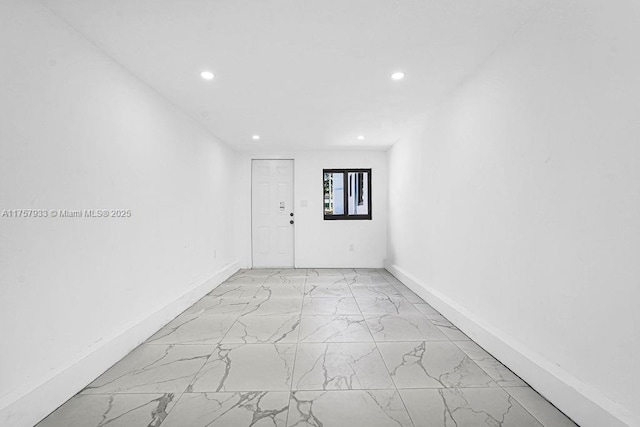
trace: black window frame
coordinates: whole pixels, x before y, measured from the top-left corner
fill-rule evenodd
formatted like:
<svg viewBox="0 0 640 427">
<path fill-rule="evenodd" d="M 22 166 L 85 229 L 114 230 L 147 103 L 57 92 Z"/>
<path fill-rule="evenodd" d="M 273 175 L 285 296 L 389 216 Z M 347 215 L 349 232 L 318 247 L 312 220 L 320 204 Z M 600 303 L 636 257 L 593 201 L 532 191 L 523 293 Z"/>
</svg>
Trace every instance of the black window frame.
<svg viewBox="0 0 640 427">
<path fill-rule="evenodd" d="M 323 169 L 322 181 L 323 187 L 322 191 L 323 211 L 324 220 L 372 220 L 372 168 L 332 168 L 330 169 Z M 351 191 L 351 187 L 348 182 L 349 178 L 349 173 L 367 173 L 368 201 L 368 214 L 348 214 L 349 208 L 348 204 L 349 196 L 349 191 Z M 326 214 L 324 200 L 325 195 L 324 180 L 324 176 L 328 173 L 330 174 L 343 173 L 343 214 Z M 356 183 L 357 181 L 357 174 L 356 176 Z"/>
</svg>

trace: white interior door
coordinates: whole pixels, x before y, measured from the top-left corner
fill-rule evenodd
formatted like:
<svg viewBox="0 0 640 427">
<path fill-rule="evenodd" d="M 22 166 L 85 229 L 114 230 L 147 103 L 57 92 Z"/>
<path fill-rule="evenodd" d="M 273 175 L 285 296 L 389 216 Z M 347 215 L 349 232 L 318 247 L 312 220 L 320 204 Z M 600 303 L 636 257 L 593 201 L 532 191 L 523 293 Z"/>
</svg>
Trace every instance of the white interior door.
<svg viewBox="0 0 640 427">
<path fill-rule="evenodd" d="M 252 160 L 252 255 L 254 267 L 294 267 L 294 237 L 293 194 L 294 164 L 293 160 Z"/>
</svg>

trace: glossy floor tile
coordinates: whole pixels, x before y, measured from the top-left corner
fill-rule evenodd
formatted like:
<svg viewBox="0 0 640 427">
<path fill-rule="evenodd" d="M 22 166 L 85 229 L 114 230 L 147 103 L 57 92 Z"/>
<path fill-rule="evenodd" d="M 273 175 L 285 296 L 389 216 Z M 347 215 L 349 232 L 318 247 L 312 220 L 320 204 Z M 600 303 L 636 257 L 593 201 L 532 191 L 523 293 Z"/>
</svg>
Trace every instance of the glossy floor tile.
<svg viewBox="0 0 640 427">
<path fill-rule="evenodd" d="M 269 315 L 300 315 L 303 300 L 303 296 L 275 297 L 271 298 L 271 294 L 264 294 L 262 295 L 251 299 L 241 316 L 256 315 L 266 316 Z"/>
<path fill-rule="evenodd" d="M 525 382 L 471 340 L 467 341 L 457 341 L 455 344 L 463 351 L 494 380 L 502 387 L 517 387 L 528 386 Z"/>
<path fill-rule="evenodd" d="M 218 297 L 206 296 L 184 312 L 183 315 L 196 315 L 200 316 L 213 315 L 238 315 L 244 312 L 249 303 L 250 302 L 255 300 L 255 298 L 222 296 Z"/>
<path fill-rule="evenodd" d="M 528 427 L 541 427 L 542 425 L 537 419 L 523 408 L 515 399 L 502 389 L 498 388 L 486 389 L 451 388 L 447 389 L 431 389 L 399 390 L 402 398 L 416 427 L 428 427 L 471 426 Z"/>
<path fill-rule="evenodd" d="M 378 341 L 445 341 L 449 339 L 434 325 L 425 316 L 418 314 L 395 315 L 389 314 L 372 315 L 366 314 L 365 319 L 375 340 Z"/>
<path fill-rule="evenodd" d="M 220 342 L 236 319 L 237 315 L 215 315 L 207 316 L 203 315 L 183 314 L 168 324 L 162 329 L 148 339 L 147 344 L 216 344 Z"/>
<path fill-rule="evenodd" d="M 403 296 L 397 289 L 397 288 L 389 284 L 385 285 L 354 285 L 351 285 L 352 294 L 357 298 L 367 297 L 388 299 L 397 298 L 402 301 L 405 301 Z"/>
<path fill-rule="evenodd" d="M 362 313 L 366 315 L 371 314 L 385 314 L 401 316 L 402 315 L 420 314 L 414 306 L 405 299 L 401 297 L 381 296 L 375 297 L 356 297 L 357 303 Z"/>
<path fill-rule="evenodd" d="M 197 392 L 239 391 L 269 390 L 274 391 L 290 390 L 296 346 L 295 344 L 221 344 L 216 347 L 208 361 L 197 374 L 186 390 Z"/>
<path fill-rule="evenodd" d="M 140 393 L 180 393 L 185 390 L 193 378 L 200 370 L 208 359 L 215 347 L 210 345 L 161 345 L 143 344 L 128 355 L 85 388 L 81 393 L 88 394 Z"/>
<path fill-rule="evenodd" d="M 448 341 L 438 342 L 426 342 L 379 342 L 378 346 L 394 381 L 398 389 L 411 388 L 441 388 L 464 387 L 486 387 L 497 386 L 490 376 L 484 371 L 466 354 L 453 343 Z"/>
<path fill-rule="evenodd" d="M 361 314 L 355 299 L 351 296 L 347 296 L 343 297 L 334 297 L 330 298 L 312 297 L 305 297 L 302 308 L 302 315 L 321 315 L 325 316 L 350 315 L 348 314 L 359 315 Z"/>
<path fill-rule="evenodd" d="M 242 269 L 172 321 L 41 422 L 38 427 L 120 426 L 124 427 L 287 426 L 339 427 L 436 426 L 474 427 L 479 426 L 576 426 L 571 421 L 532 389 L 524 381 L 470 339 L 463 332 L 385 270 L 348 268 L 344 269 Z"/>
<path fill-rule="evenodd" d="M 297 390 L 324 390 L 347 389 L 394 389 L 393 383 L 375 343 L 370 343 L 299 343 L 296 356 L 293 388 Z"/>
<path fill-rule="evenodd" d="M 568 418 L 539 394 L 534 390 L 528 387 L 508 387 L 504 388 L 511 396 L 515 398 L 518 402 L 522 406 L 545 426 L 568 427 L 574 427 L 577 425 Z"/>
<path fill-rule="evenodd" d="M 167 412 L 175 403 L 178 396 L 172 393 L 164 394 L 114 394 L 92 395 L 76 395 L 38 425 L 42 427 L 72 427 L 103 426 L 123 427 L 138 426 L 148 426 L 155 427 L 160 426 L 167 416 Z"/>
<path fill-rule="evenodd" d="M 299 342 L 373 342 L 372 336 L 362 315 L 347 315 L 325 316 L 315 315 L 317 316 L 303 316 L 300 327 Z"/>
<path fill-rule="evenodd" d="M 298 340 L 298 334 L 301 321 L 300 314 L 294 315 L 275 315 L 269 316 L 249 315 L 238 318 L 233 324 L 226 334 L 222 342 L 225 343 L 296 343 Z"/>
<path fill-rule="evenodd" d="M 221 427 L 244 426 L 272 426 L 285 427 L 289 404 L 289 392 L 248 391 L 250 392 L 220 393 L 186 393 L 180 399 L 180 406 L 168 416 L 161 427 Z"/>
<path fill-rule="evenodd" d="M 351 288 L 347 284 L 345 280 L 342 279 L 332 283 L 320 283 L 306 284 L 305 289 L 304 296 L 312 298 L 313 297 L 351 297 L 352 293 Z"/>
<path fill-rule="evenodd" d="M 397 391 L 393 390 L 342 390 L 340 391 L 296 391 L 292 392 L 287 426 L 328 427 L 387 427 L 391 426 L 412 427 L 412 422 Z"/>
<path fill-rule="evenodd" d="M 262 284 L 255 295 L 256 298 L 270 299 L 271 298 L 302 298 L 304 294 L 304 284 L 299 284 L 274 283 L 270 284 Z"/>
</svg>

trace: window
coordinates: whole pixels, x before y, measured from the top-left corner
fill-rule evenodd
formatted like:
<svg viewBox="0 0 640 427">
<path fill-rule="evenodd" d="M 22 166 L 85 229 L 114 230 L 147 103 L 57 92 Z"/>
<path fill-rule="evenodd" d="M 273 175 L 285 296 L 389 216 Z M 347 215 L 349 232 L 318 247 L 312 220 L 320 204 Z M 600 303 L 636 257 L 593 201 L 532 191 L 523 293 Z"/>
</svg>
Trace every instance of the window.
<svg viewBox="0 0 640 427">
<path fill-rule="evenodd" d="M 358 219 L 371 220 L 371 169 L 323 169 L 323 182 L 324 220 L 353 220 Z"/>
</svg>

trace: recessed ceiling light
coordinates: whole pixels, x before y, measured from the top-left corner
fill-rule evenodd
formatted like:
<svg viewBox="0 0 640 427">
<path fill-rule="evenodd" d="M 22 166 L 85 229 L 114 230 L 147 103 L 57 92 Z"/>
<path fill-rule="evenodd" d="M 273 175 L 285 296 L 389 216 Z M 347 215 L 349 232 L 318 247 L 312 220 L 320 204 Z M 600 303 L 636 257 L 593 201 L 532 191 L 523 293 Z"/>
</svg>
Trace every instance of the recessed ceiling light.
<svg viewBox="0 0 640 427">
<path fill-rule="evenodd" d="M 214 74 L 208 71 L 204 71 L 200 73 L 201 77 L 206 80 L 211 80 L 215 78 Z"/>
<path fill-rule="evenodd" d="M 253 140 L 260 140 L 260 136 L 256 134 L 255 133 L 252 137 Z"/>
<path fill-rule="evenodd" d="M 402 72 L 396 72 L 392 74 L 391 77 L 392 80 L 401 80 L 404 78 L 405 74 Z"/>
<path fill-rule="evenodd" d="M 360 140 L 364 140 L 366 138 L 362 135 L 360 135 L 356 137 L 358 138 L 356 139 Z"/>
</svg>

